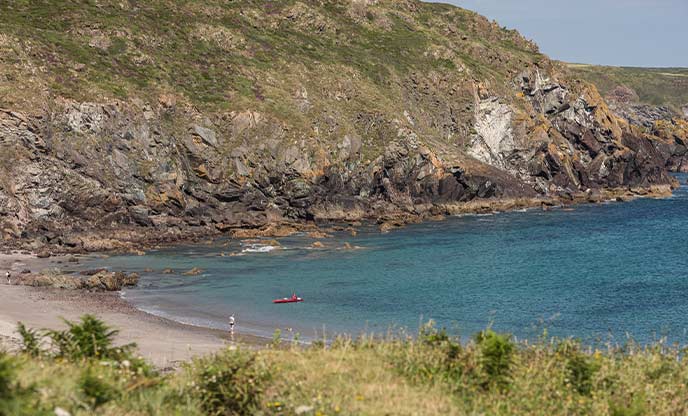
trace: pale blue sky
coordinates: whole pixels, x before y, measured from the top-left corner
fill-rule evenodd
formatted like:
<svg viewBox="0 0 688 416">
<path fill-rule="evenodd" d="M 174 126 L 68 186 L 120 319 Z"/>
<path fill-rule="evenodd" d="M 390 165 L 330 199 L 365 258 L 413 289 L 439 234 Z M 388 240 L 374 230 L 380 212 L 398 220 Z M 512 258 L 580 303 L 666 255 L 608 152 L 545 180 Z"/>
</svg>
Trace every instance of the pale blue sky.
<svg viewBox="0 0 688 416">
<path fill-rule="evenodd" d="M 688 67 L 688 0 L 444 0 L 443 3 L 449 3 L 478 12 L 507 27 L 516 29 L 528 38 L 534 40 L 540 45 L 541 51 L 556 59 L 573 62 L 614 65 L 663 67 L 672 66 Z"/>
</svg>

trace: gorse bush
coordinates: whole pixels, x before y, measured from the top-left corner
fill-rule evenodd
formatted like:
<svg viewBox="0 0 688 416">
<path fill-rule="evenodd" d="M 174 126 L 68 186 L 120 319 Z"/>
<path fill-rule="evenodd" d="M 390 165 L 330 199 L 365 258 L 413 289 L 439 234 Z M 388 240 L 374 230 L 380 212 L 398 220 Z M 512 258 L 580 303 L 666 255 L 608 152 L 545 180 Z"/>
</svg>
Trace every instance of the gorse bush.
<svg viewBox="0 0 688 416">
<path fill-rule="evenodd" d="M 477 333 L 475 338 L 480 351 L 480 356 L 479 360 L 481 368 L 486 378 L 483 384 L 487 387 L 495 386 L 502 389 L 507 387 L 511 378 L 511 372 L 515 347 L 510 335 L 504 334 L 499 334 L 490 329 Z"/>
<path fill-rule="evenodd" d="M 214 416 L 237 415 L 253 415 L 259 407 L 261 396 L 265 387 L 265 383 L 269 378 L 269 374 L 266 368 L 257 361 L 256 353 L 228 349 L 206 358 L 196 360 L 186 369 L 191 375 L 191 382 L 187 387 L 187 393 L 190 397 L 198 397 L 205 413 Z"/>
</svg>

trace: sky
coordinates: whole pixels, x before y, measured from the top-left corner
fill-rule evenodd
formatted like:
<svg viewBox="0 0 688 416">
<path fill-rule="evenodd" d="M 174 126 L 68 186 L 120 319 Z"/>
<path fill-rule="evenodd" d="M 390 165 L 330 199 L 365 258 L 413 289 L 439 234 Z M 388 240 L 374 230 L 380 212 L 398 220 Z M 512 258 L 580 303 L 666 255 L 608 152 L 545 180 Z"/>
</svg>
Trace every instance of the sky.
<svg viewBox="0 0 688 416">
<path fill-rule="evenodd" d="M 535 41 L 543 52 L 552 58 L 569 62 L 624 66 L 663 67 L 688 67 L 688 0 L 443 0 L 442 3 L 449 3 L 475 11 L 511 29 L 516 29 L 526 37 Z"/>
</svg>

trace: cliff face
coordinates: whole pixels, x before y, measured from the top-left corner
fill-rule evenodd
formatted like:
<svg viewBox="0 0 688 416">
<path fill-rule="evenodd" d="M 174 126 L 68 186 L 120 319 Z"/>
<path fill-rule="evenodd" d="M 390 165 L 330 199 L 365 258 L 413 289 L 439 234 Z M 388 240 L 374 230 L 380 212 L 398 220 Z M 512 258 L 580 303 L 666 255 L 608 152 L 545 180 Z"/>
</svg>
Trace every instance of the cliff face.
<svg viewBox="0 0 688 416">
<path fill-rule="evenodd" d="M 570 199 L 610 189 L 668 188 L 671 183 L 656 136 L 640 131 L 612 113 L 593 85 L 574 79 L 540 53 L 533 44 L 471 12 L 449 6 L 408 0 L 264 1 L 103 1 L 95 4 L 65 1 L 0 4 L 0 222 L 4 240 L 45 235 L 56 244 L 80 245 L 70 235 L 81 230 L 121 229 L 125 224 L 164 231 L 198 227 L 222 231 L 283 221 L 381 219 L 430 215 L 461 210 L 466 203 L 524 198 Z"/>
<path fill-rule="evenodd" d="M 582 77 L 595 84 L 604 95 L 613 113 L 630 124 L 636 130 L 636 134 L 648 135 L 666 163 L 666 167 L 671 171 L 688 172 L 688 68 L 624 68 L 569 64 L 568 69 L 576 76 Z"/>
</svg>

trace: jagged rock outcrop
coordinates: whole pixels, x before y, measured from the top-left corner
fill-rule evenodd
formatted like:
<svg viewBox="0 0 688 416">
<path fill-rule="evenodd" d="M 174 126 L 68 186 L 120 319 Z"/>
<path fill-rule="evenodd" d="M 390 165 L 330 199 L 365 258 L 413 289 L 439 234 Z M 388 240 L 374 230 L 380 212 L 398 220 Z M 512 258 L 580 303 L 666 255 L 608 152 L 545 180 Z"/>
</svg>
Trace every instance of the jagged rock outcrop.
<svg viewBox="0 0 688 416">
<path fill-rule="evenodd" d="M 71 52 L 57 48 L 71 78 L 90 87 L 70 97 L 68 91 L 58 90 L 48 74 L 27 75 L 34 84 L 45 86 L 32 101 L 20 94 L 0 112 L 0 231 L 7 245 L 20 240 L 81 250 L 115 248 L 130 230 L 153 230 L 158 235 L 184 236 L 190 228 L 210 233 L 305 221 L 414 218 L 452 212 L 473 201 L 574 199 L 593 190 L 664 189 L 672 186 L 656 137 L 634 128 L 614 115 L 592 85 L 570 78 L 525 39 L 463 9 L 408 0 L 364 2 L 338 1 L 272 2 L 264 8 L 252 1 L 233 2 L 210 12 L 204 2 L 191 2 L 186 6 L 171 5 L 166 19 L 203 15 L 209 22 L 192 26 L 190 35 L 175 41 L 203 50 L 203 68 L 192 48 L 171 63 L 160 51 L 168 50 L 166 36 L 186 36 L 147 29 L 146 35 L 100 30 L 97 49 L 80 31 L 64 34 L 98 60 L 119 43 L 121 59 L 106 61 L 109 71 L 89 62 L 76 71 Z M 128 83 L 157 60 L 159 67 L 179 69 L 180 76 L 168 79 L 165 71 L 133 88 Z M 99 84 L 96 74 L 117 79 L 126 98 L 110 95 L 111 83 Z M 52 44 L 38 33 L 25 42 L 39 52 Z M 116 230 L 106 241 L 90 239 L 85 231 Z M 0 60 L 12 75 L 19 72 L 16 61 Z M 48 58 L 38 52 L 26 61 L 39 66 Z M 108 25 L 87 7 L 82 11 L 104 27 Z M 122 60 L 129 62 L 130 77 L 119 76 Z M 116 4 L 107 2 L 100 6 L 119 14 Z M 270 33 L 272 45 L 256 37 Z M 265 62 L 265 49 L 271 50 L 271 59 Z M 107 47 L 101 37 L 113 37 Z"/>
<path fill-rule="evenodd" d="M 646 104 L 638 102 L 637 93 L 628 87 L 618 87 L 607 98 L 610 104 L 610 108 L 614 114 L 627 122 L 636 135 L 643 135 L 650 138 L 652 143 L 668 170 L 676 172 L 688 172 L 688 118 L 668 106 Z M 620 91 L 624 91 L 625 95 L 621 96 Z"/>
<path fill-rule="evenodd" d="M 665 161 L 666 167 L 671 171 L 684 172 L 688 171 L 688 161 L 686 157 L 686 137 L 688 137 L 688 112 L 686 112 L 686 103 L 688 99 L 688 70 L 679 68 L 620 68 L 570 64 L 569 69 L 577 76 L 581 76 L 597 84 L 602 90 L 612 112 L 630 125 L 635 135 L 643 135 L 651 139 L 652 143 Z"/>
</svg>

